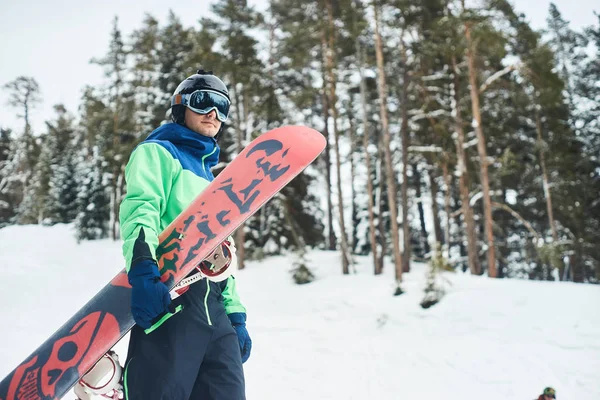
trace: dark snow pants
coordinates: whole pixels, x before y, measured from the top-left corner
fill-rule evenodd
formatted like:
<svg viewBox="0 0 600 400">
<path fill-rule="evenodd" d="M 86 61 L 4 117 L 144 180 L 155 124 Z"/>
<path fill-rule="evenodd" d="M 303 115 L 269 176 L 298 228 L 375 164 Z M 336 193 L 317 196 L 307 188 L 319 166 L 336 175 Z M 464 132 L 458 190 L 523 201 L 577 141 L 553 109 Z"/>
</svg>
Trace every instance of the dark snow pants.
<svg viewBox="0 0 600 400">
<path fill-rule="evenodd" d="M 193 284 L 185 294 L 174 300 L 174 304 L 183 306 L 182 310 L 168 319 L 154 331 L 148 334 L 136 326 L 132 329 L 123 380 L 126 400 L 245 400 L 245 384 L 238 338 L 225 312 L 220 292 L 214 283 L 204 280 Z"/>
</svg>

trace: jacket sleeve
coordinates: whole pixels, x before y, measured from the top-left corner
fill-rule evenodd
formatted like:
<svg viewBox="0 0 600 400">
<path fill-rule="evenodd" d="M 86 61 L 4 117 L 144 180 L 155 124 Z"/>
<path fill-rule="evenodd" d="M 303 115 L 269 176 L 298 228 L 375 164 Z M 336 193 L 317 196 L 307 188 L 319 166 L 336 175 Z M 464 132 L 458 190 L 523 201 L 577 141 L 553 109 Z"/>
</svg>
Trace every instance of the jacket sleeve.
<svg viewBox="0 0 600 400">
<path fill-rule="evenodd" d="M 145 240 L 151 252 L 152 258 L 156 259 L 156 249 L 158 245 L 158 236 L 161 231 L 161 217 L 164 212 L 165 205 L 173 183 L 175 170 L 174 165 L 175 161 L 165 148 L 155 143 L 143 143 L 133 151 L 125 170 L 125 176 L 127 187 L 127 192 L 120 206 L 120 223 L 121 237 L 123 241 L 123 252 L 128 272 L 134 256 L 133 251 L 135 242 L 139 235 L 140 228 L 144 228 Z"/>
<path fill-rule="evenodd" d="M 230 276 L 224 283 L 224 288 L 222 289 L 223 301 L 225 308 L 227 314 L 238 313 L 246 313 L 246 308 L 242 304 L 238 295 L 236 287 L 236 281 L 234 276 Z"/>
</svg>

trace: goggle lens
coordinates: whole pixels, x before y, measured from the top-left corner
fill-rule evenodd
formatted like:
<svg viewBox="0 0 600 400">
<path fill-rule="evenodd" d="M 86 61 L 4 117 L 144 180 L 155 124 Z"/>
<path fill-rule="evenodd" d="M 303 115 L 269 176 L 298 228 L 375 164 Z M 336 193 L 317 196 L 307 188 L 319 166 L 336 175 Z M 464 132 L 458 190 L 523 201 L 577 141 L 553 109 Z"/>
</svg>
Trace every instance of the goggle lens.
<svg viewBox="0 0 600 400">
<path fill-rule="evenodd" d="M 181 95 L 181 104 L 193 111 L 200 114 L 207 114 L 214 110 L 216 111 L 217 119 L 222 122 L 226 122 L 228 118 L 230 107 L 230 101 L 222 94 L 214 91 L 206 90 L 198 90 L 190 94 Z M 175 103 L 178 100 L 174 99 Z"/>
</svg>

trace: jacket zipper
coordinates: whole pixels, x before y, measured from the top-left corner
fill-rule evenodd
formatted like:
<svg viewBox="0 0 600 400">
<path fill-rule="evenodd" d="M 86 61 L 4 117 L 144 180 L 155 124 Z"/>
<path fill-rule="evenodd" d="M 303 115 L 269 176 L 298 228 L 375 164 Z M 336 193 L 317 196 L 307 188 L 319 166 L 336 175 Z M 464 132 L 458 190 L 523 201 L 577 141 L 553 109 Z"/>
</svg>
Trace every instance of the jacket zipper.
<svg viewBox="0 0 600 400">
<path fill-rule="evenodd" d="M 206 284 L 207 284 L 207 288 L 204 301 L 205 310 L 208 322 L 209 325 L 212 326 L 212 323 L 208 307 L 208 297 L 210 293 L 210 282 L 209 280 L 205 278 Z M 205 163 L 205 159 L 215 153 L 217 149 L 216 145 L 212 152 L 203 156 L 201 160 L 204 172 L 205 172 L 207 178 L 211 177 L 210 176 L 209 171 L 207 171 Z"/>
<path fill-rule="evenodd" d="M 202 163 L 203 169 L 207 177 L 209 177 L 209 171 L 207 171 L 205 164 L 205 159 L 215 153 L 217 149 L 216 145 L 215 147 L 211 153 L 207 154 L 206 155 L 202 157 L 201 161 Z"/>
</svg>

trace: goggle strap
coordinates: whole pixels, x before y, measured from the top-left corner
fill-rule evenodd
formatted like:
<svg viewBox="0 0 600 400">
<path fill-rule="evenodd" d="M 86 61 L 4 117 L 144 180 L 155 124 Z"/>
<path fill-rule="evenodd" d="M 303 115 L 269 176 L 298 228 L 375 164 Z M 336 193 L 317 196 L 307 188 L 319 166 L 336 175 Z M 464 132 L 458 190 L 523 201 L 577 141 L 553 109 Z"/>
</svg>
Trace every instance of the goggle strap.
<svg viewBox="0 0 600 400">
<path fill-rule="evenodd" d="M 181 94 L 177 94 L 172 97 L 171 106 L 178 105 L 184 105 L 184 98 Z"/>
</svg>

